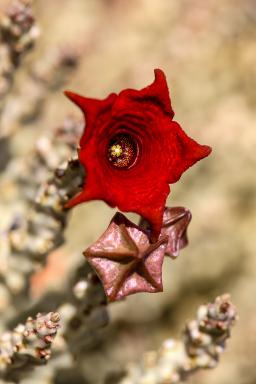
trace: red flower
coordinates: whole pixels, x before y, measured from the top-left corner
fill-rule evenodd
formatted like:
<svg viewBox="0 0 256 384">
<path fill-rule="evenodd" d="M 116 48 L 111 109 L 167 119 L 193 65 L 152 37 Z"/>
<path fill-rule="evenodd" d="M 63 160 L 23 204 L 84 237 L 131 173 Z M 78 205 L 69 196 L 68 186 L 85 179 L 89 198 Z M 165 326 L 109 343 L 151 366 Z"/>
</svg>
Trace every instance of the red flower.
<svg viewBox="0 0 256 384">
<path fill-rule="evenodd" d="M 82 202 L 92 200 L 103 200 L 112 207 L 117 207 L 122 211 L 130 211 L 138 213 L 148 221 L 152 228 L 152 240 L 156 241 L 160 235 L 166 198 L 170 191 L 169 184 L 174 183 L 179 179 L 184 171 L 201 159 L 209 155 L 211 151 L 210 147 L 200 145 L 185 134 L 177 122 L 173 121 L 174 113 L 172 109 L 167 85 L 164 73 L 159 69 L 155 69 L 155 82 L 141 90 L 125 89 L 119 95 L 111 94 L 104 100 L 90 99 L 68 91 L 66 95 L 81 108 L 85 115 L 86 127 L 80 141 L 79 158 L 87 173 L 86 181 L 82 192 L 68 203 L 67 208 Z"/>
</svg>

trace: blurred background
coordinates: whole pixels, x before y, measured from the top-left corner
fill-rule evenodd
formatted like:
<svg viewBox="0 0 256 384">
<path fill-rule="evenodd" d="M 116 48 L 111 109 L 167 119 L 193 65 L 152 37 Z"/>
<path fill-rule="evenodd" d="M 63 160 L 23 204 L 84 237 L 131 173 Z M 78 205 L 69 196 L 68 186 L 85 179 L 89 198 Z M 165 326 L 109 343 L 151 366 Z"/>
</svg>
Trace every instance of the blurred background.
<svg viewBox="0 0 256 384">
<path fill-rule="evenodd" d="M 48 135 L 68 114 L 81 118 L 80 111 L 64 97 L 62 90 L 67 89 L 95 98 L 104 98 L 111 92 L 118 92 L 125 88 L 141 89 L 153 81 L 153 68 L 162 68 L 166 74 L 176 119 L 187 133 L 200 143 L 212 146 L 213 151 L 211 155 L 184 174 L 179 182 L 171 187 L 168 206 L 185 206 L 191 210 L 193 218 L 189 228 L 189 245 L 175 261 L 166 257 L 164 265 L 164 294 L 138 294 L 110 306 L 110 324 L 103 330 L 100 341 L 83 355 L 82 366 L 89 383 L 101 383 L 106 373 L 117 370 L 129 361 L 136 361 L 144 351 L 158 348 L 163 339 L 179 336 L 185 321 L 193 317 L 199 304 L 212 300 L 216 295 L 229 292 L 239 312 L 239 320 L 228 343 L 228 347 L 217 369 L 197 373 L 189 382 L 200 384 L 256 384 L 256 359 L 256 249 L 255 233 L 256 223 L 256 196 L 255 192 L 256 142 L 255 124 L 256 120 L 256 3 L 252 0 L 157 0 L 37 0 L 33 7 L 41 32 L 36 49 L 26 56 L 22 70 L 16 75 L 13 93 L 23 93 L 23 102 L 29 107 L 31 97 L 24 87 L 25 68 L 34 68 L 36 62 L 45 63 L 44 57 L 58 49 L 75 49 L 79 56 L 79 63 L 63 85 L 47 94 L 41 111 L 37 118 L 20 119 L 18 127 L 8 140 L 8 153 L 1 147 L 1 181 L 8 171 L 8 158 L 23 159 L 29 157 L 39 136 Z M 91 202 L 75 208 L 66 230 L 66 244 L 50 259 L 61 264 L 62 268 L 56 267 L 46 284 L 56 291 L 61 290 L 65 281 L 65 275 L 72 264 L 81 262 L 83 251 L 102 234 L 114 214 L 112 209 L 101 202 Z M 13 205 L 12 195 L 1 190 L 1 228 L 8 224 L 9 207 Z M 34 286 L 34 294 L 39 296 L 44 287 Z M 1 10 L 11 2 L 0 0 Z M 45 281 L 38 271 L 37 281 Z M 130 218 L 137 220 L 131 213 Z"/>
</svg>

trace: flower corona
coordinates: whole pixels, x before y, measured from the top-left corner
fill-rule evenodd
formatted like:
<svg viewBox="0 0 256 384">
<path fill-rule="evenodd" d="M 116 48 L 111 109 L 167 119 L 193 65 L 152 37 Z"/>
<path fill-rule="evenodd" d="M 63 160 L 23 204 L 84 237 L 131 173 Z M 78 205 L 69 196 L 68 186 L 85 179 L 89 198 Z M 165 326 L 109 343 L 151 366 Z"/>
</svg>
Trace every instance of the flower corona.
<svg viewBox="0 0 256 384">
<path fill-rule="evenodd" d="M 139 152 L 138 145 L 134 139 L 130 135 L 124 134 L 118 134 L 111 139 L 109 143 L 108 150 L 108 158 L 112 165 L 118 168 L 128 168 L 132 167 L 135 163 L 138 157 Z"/>
</svg>

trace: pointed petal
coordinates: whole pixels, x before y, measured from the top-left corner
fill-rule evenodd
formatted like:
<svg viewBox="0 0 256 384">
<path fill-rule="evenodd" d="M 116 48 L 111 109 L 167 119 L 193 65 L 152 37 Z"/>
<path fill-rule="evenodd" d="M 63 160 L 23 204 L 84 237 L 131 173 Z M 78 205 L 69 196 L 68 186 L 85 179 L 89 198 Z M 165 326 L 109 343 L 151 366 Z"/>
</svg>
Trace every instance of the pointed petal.
<svg viewBox="0 0 256 384">
<path fill-rule="evenodd" d="M 64 94 L 81 109 L 85 116 L 86 120 L 86 131 L 93 129 L 93 127 L 97 119 L 98 115 L 110 108 L 117 96 L 116 94 L 112 93 L 105 99 L 101 100 L 90 98 L 85 97 L 71 91 L 64 91 Z M 82 147 L 84 145 L 85 135 L 83 135 L 80 141 L 80 146 Z M 90 135 L 90 131 L 88 134 Z"/>
<path fill-rule="evenodd" d="M 93 108 L 93 104 L 92 100 L 94 99 L 87 99 L 87 98 L 83 96 L 78 94 L 71 91 L 66 90 L 65 92 L 64 90 L 64 94 L 75 104 L 84 112 Z"/>
<path fill-rule="evenodd" d="M 65 204 L 65 208 L 70 209 L 68 208 L 72 208 L 77 205 L 90 200 L 96 200 L 97 198 L 95 191 L 92 191 L 94 190 L 88 188 L 87 185 L 86 185 L 82 191 L 72 198 Z"/>
<path fill-rule="evenodd" d="M 162 112 L 172 119 L 174 115 L 174 112 L 171 105 L 171 101 L 165 75 L 162 70 L 158 69 L 153 70 L 155 74 L 155 78 L 152 84 L 140 90 L 128 89 L 121 91 L 114 103 L 113 110 L 114 115 L 122 114 L 126 110 L 130 108 L 136 110 L 139 106 L 138 102 L 144 103 L 148 102 L 148 105 L 152 105 L 160 107 Z M 135 107 L 134 103 L 138 104 Z"/>
<path fill-rule="evenodd" d="M 194 140 L 188 136 L 186 134 L 182 129 L 177 122 L 172 122 L 171 125 L 175 139 L 176 143 L 176 152 L 174 162 L 170 171 L 169 178 L 169 183 L 173 183 L 179 180 L 182 174 L 190 167 L 200 160 L 206 157 L 210 154 L 212 150 L 209 146 L 205 145 L 201 145 Z"/>
<path fill-rule="evenodd" d="M 168 86 L 164 72 L 160 69 L 156 69 L 154 70 L 155 78 L 154 82 L 150 85 L 141 90 L 141 97 L 147 97 L 158 100 L 161 105 L 163 108 L 165 113 L 169 114 L 172 119 L 174 115 L 174 112 L 172 108 L 171 103 Z"/>
<path fill-rule="evenodd" d="M 111 93 L 107 98 L 102 100 L 85 97 L 71 91 L 66 90 L 64 93 L 71 101 L 75 104 L 85 113 L 97 114 L 99 111 L 103 110 L 107 107 L 112 104 L 114 100 L 117 96 L 115 93 Z"/>
</svg>

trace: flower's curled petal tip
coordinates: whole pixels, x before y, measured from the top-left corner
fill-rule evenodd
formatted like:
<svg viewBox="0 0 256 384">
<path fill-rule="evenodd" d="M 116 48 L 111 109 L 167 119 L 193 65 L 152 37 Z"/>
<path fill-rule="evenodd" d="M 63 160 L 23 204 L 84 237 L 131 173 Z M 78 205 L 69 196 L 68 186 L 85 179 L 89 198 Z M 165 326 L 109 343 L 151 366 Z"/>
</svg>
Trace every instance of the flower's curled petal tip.
<svg viewBox="0 0 256 384">
<path fill-rule="evenodd" d="M 69 209 L 75 207 L 75 206 L 87 201 L 92 200 L 94 199 L 91 193 L 87 190 L 84 190 L 82 191 L 74 197 L 69 200 L 65 205 L 64 207 L 65 209 Z"/>
<path fill-rule="evenodd" d="M 189 156 L 192 161 L 192 165 L 198 161 L 204 158 L 209 156 L 212 151 L 212 148 L 206 145 L 202 145 L 195 142 L 195 143 L 193 146 L 193 152 L 192 150 Z M 192 146 L 191 147 L 192 149 Z"/>
<path fill-rule="evenodd" d="M 143 89 L 142 90 L 142 95 L 145 96 L 158 100 L 158 101 L 162 107 L 163 111 L 170 116 L 172 120 L 174 113 L 174 112 L 172 108 L 171 103 L 166 77 L 163 71 L 162 70 L 158 68 L 154 70 L 155 79 L 154 79 L 153 83 Z"/>
<path fill-rule="evenodd" d="M 202 145 L 202 147 L 204 151 L 205 156 L 203 157 L 206 157 L 210 155 L 212 151 L 212 148 L 211 147 L 206 145 Z"/>
<path fill-rule="evenodd" d="M 191 166 L 197 162 L 203 159 L 204 158 L 208 157 L 211 153 L 212 152 L 212 148 L 206 145 L 203 145 L 197 144 L 196 148 L 195 146 L 194 154 L 191 154 L 191 160 L 192 158 L 191 165 Z"/>
<path fill-rule="evenodd" d="M 68 90 L 65 90 L 64 93 L 66 96 L 80 108 L 84 111 L 90 110 L 95 111 L 103 109 L 110 106 L 114 101 L 116 99 L 117 95 L 114 93 L 109 94 L 105 99 L 99 99 L 89 98 Z"/>
<path fill-rule="evenodd" d="M 73 94 L 73 92 L 68 90 L 64 90 L 63 92 L 66 97 L 69 98 L 72 96 L 69 96 Z"/>
<path fill-rule="evenodd" d="M 153 84 L 157 83 L 160 87 L 160 85 L 166 89 L 168 89 L 167 90 L 169 94 L 169 91 L 165 74 L 162 69 L 157 68 L 155 69 L 154 70 L 155 79 L 153 83 Z"/>
<path fill-rule="evenodd" d="M 64 93 L 69 99 L 81 109 L 84 111 L 86 102 L 86 98 L 80 95 L 68 90 L 67 89 Z"/>
<path fill-rule="evenodd" d="M 211 151 L 211 147 L 206 145 L 202 145 L 197 142 L 186 134 L 180 126 L 176 121 L 171 121 L 171 128 L 173 136 L 176 140 L 176 154 L 170 174 L 169 183 L 171 184 L 177 182 L 185 171 L 196 163 L 200 160 L 210 155 Z"/>
<path fill-rule="evenodd" d="M 65 204 L 64 208 L 67 209 L 73 208 L 75 206 L 83 202 L 84 201 L 82 195 L 83 195 L 81 192 L 80 194 L 71 199 Z"/>
</svg>

